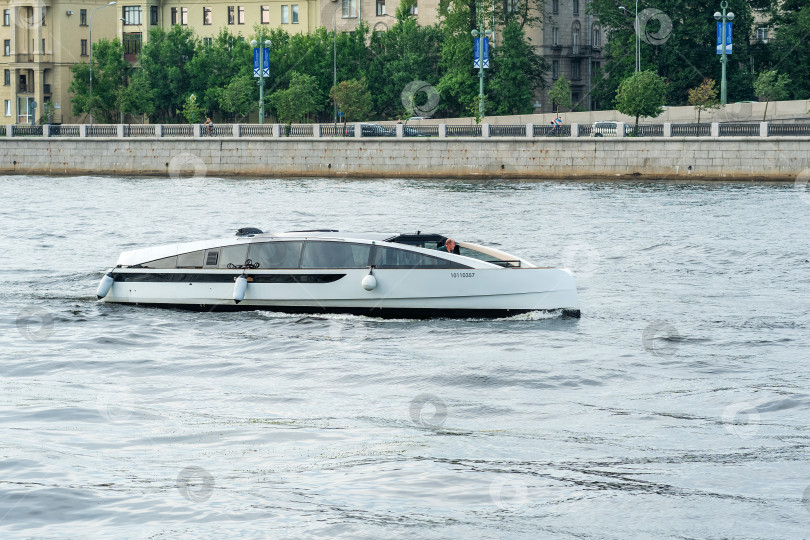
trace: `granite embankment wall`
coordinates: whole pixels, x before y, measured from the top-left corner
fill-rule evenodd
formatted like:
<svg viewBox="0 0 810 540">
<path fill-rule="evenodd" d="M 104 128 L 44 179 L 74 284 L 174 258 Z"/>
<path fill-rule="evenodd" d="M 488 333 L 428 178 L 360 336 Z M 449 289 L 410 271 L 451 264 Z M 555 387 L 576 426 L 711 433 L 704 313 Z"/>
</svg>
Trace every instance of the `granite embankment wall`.
<svg viewBox="0 0 810 540">
<path fill-rule="evenodd" d="M 606 178 L 791 180 L 810 175 L 810 137 L 634 138 L 446 138 L 359 138 L 355 139 L 277 138 L 257 139 L 235 138 L 210 139 L 178 138 L 74 138 L 44 139 L 16 137 L 0 139 L 0 172 L 15 174 L 99 174 L 122 175 L 299 177 L 304 176 L 330 177 L 531 178 Z"/>
</svg>

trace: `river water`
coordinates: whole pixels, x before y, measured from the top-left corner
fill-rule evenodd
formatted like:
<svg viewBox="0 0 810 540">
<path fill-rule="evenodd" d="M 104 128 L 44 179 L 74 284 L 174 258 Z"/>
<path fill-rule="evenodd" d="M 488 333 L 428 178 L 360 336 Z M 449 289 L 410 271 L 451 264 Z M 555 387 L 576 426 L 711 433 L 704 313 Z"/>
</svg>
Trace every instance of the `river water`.
<svg viewBox="0 0 810 540">
<path fill-rule="evenodd" d="M 343 535 L 348 538 L 806 538 L 810 525 L 809 258 L 810 196 L 792 184 L 543 182 L 383 180 L 55 177 L 0 177 L 2 230 L 0 380 L 0 534 L 4 537 L 254 537 L 294 538 Z M 243 225 L 274 231 L 321 227 L 396 232 L 431 231 L 499 247 L 542 265 L 568 265 L 576 275 L 583 312 L 579 320 L 534 313 L 502 320 L 382 320 L 349 316 L 306 317 L 263 312 L 203 313 L 98 304 L 93 294 L 101 274 L 124 249 L 229 235 Z"/>
</svg>

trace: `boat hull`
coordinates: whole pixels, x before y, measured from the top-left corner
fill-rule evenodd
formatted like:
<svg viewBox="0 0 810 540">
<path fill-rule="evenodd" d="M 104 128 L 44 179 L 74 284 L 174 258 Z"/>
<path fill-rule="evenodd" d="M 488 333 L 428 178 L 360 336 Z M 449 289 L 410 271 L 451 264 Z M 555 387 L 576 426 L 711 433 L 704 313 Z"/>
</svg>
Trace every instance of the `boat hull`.
<svg viewBox="0 0 810 540">
<path fill-rule="evenodd" d="M 579 305 L 573 276 L 568 270 L 535 268 L 450 270 L 446 269 L 373 269 L 377 284 L 373 290 L 366 290 L 362 284 L 370 269 L 318 270 L 252 270 L 245 272 L 248 283 L 243 299 L 237 304 L 233 298 L 235 280 L 243 273 L 233 270 L 163 270 L 125 268 L 112 271 L 115 280 L 103 302 L 208 310 L 267 310 L 301 313 L 347 313 L 386 317 L 422 318 L 429 317 L 499 317 L 540 310 L 545 311 L 561 310 L 569 316 L 579 316 Z"/>
</svg>

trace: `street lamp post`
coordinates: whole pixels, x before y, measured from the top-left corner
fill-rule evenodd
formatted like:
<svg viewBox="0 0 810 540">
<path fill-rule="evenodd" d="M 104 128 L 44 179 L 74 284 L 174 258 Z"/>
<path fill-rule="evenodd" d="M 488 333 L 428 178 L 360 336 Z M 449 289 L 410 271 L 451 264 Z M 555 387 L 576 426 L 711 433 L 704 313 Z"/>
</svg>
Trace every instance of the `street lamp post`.
<svg viewBox="0 0 810 540">
<path fill-rule="evenodd" d="M 259 48 L 259 86 L 260 90 L 259 105 L 259 124 L 263 124 L 264 116 L 264 89 L 265 83 L 264 78 L 264 47 L 270 48 L 271 44 L 271 40 L 268 39 L 263 41 L 262 47 Z M 259 45 L 258 41 L 254 39 L 250 43 L 255 48 Z M 269 49 L 268 51 L 268 63 L 269 61 Z"/>
<path fill-rule="evenodd" d="M 735 17 L 733 12 L 727 12 L 728 2 L 724 0 L 721 3 L 722 12 L 714 12 L 714 19 L 721 22 L 721 105 L 727 105 L 727 82 L 726 73 L 728 60 L 726 52 L 726 33 L 727 27 L 726 22 L 731 22 Z"/>
<path fill-rule="evenodd" d="M 90 125 L 92 128 L 93 122 L 93 63 L 92 48 L 93 44 L 92 39 L 92 16 L 95 11 L 102 8 L 116 5 L 116 1 L 112 1 L 107 4 L 95 8 L 90 12 L 89 21 L 89 45 L 90 67 L 89 89 L 90 91 L 90 102 L 89 106 L 90 114 Z"/>
<path fill-rule="evenodd" d="M 634 29 L 636 46 L 635 59 L 635 71 L 638 72 L 640 71 L 641 58 L 640 51 L 640 37 L 639 32 L 638 9 L 638 0 L 636 0 L 635 4 L 635 8 Z M 629 13 L 626 7 L 620 5 L 619 9 Z"/>
<path fill-rule="evenodd" d="M 478 38 L 480 36 L 482 39 L 479 46 L 479 71 L 478 75 L 479 79 L 479 117 L 483 119 L 485 110 L 484 95 L 484 57 L 483 38 L 493 34 L 490 30 L 481 31 L 475 29 L 470 32 L 474 38 Z"/>
</svg>

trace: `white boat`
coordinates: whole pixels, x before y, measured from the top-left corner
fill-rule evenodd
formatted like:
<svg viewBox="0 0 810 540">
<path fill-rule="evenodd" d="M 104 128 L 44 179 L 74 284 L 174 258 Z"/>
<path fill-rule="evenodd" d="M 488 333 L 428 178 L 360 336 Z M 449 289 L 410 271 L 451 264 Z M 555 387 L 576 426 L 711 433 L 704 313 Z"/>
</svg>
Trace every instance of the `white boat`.
<svg viewBox="0 0 810 540">
<path fill-rule="evenodd" d="M 96 291 L 103 302 L 212 310 L 259 309 L 298 313 L 346 313 L 385 317 L 421 318 L 434 317 L 501 317 L 534 311 L 560 311 L 564 316 L 579 317 L 580 312 L 574 276 L 565 268 L 538 267 L 522 258 L 491 248 L 434 234 L 344 233 L 333 230 L 315 230 L 268 234 L 254 228 L 244 228 L 231 238 L 166 245 L 122 252 L 115 267 L 108 270 Z"/>
</svg>

